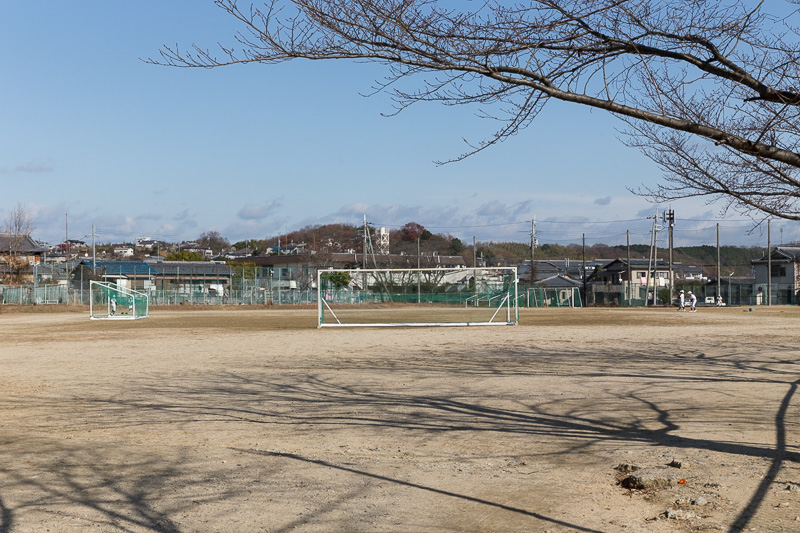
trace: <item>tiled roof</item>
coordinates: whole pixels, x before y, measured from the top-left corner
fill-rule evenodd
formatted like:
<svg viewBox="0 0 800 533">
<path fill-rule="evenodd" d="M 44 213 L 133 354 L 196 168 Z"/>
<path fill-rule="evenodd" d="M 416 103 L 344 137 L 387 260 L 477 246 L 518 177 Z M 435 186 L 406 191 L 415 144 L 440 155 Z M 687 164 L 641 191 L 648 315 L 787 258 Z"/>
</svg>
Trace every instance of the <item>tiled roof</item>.
<svg viewBox="0 0 800 533">
<path fill-rule="evenodd" d="M 48 249 L 39 245 L 28 235 L 16 235 L 8 233 L 0 233 L 0 252 L 7 253 L 13 251 L 17 253 L 43 253 L 48 251 Z"/>
</svg>

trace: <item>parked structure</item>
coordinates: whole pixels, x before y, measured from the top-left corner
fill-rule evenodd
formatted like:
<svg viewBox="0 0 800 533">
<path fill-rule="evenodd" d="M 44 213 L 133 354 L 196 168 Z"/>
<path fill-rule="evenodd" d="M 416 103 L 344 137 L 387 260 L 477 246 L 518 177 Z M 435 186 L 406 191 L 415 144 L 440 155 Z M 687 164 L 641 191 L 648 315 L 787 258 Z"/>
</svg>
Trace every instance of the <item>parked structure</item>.
<svg viewBox="0 0 800 533">
<path fill-rule="evenodd" d="M 92 260 L 82 260 L 71 276 L 73 280 L 83 279 L 85 284 L 91 279 L 102 281 L 112 281 L 129 289 L 145 292 L 152 290 L 207 293 L 210 289 L 216 293 L 229 286 L 232 276 L 232 269 L 224 263 L 197 261 L 164 261 L 156 262 L 134 261 L 97 261 L 93 264 Z"/>
</svg>

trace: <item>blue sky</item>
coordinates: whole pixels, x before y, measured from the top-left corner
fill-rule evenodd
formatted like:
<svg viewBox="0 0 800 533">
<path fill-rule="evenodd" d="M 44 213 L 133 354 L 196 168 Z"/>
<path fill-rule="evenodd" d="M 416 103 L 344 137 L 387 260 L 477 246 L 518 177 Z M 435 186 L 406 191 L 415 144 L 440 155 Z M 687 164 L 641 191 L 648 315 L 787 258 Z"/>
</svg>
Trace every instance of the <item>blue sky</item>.
<svg viewBox="0 0 800 533">
<path fill-rule="evenodd" d="M 385 94 L 363 97 L 384 73 L 377 65 L 305 61 L 273 66 L 250 65 L 208 70 L 159 67 L 143 63 L 164 45 L 214 47 L 217 42 L 230 43 L 237 26 L 209 0 L 112 2 L 98 0 L 13 2 L 0 0 L 0 99 L 3 103 L 3 127 L 0 134 L 0 221 L 19 203 L 34 217 L 34 238 L 53 243 L 69 238 L 87 240 L 95 223 L 99 242 L 120 242 L 146 236 L 169 241 L 195 240 L 203 231 L 218 231 L 231 241 L 274 236 L 306 225 L 339 222 L 359 224 L 365 215 L 373 225 L 395 228 L 413 220 L 436 233 L 449 233 L 465 241 L 529 241 L 530 221 L 535 216 L 539 242 L 579 243 L 585 233 L 587 243 L 623 244 L 628 229 L 633 243 L 649 243 L 650 217 L 658 208 L 625 188 L 656 184 L 661 172 L 649 160 L 617 141 L 618 122 L 605 114 L 552 102 L 534 125 L 503 144 L 458 163 L 437 167 L 433 161 L 450 159 L 467 150 L 462 138 L 477 142 L 489 135 L 497 125 L 475 117 L 478 109 L 417 105 L 391 118 L 392 102 Z M 766 246 L 766 230 L 738 216 L 718 220 L 720 206 L 687 199 L 670 205 L 676 214 L 675 245 L 714 244 L 719 222 L 723 244 Z M 774 222 L 772 242 L 800 240 L 797 224 Z"/>
</svg>

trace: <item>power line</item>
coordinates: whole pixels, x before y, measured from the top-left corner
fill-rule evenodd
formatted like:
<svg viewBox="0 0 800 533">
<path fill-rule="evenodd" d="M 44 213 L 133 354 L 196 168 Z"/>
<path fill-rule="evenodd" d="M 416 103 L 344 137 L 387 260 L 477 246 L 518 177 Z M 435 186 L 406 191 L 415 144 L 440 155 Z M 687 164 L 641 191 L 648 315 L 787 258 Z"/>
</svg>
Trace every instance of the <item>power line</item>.
<svg viewBox="0 0 800 533">
<path fill-rule="evenodd" d="M 552 220 L 537 220 L 537 224 L 568 225 L 614 224 L 627 223 L 646 223 L 646 219 L 642 218 L 635 219 L 609 220 L 556 221 Z M 444 226 L 424 226 L 428 229 L 446 229 L 451 230 L 481 228 L 498 227 L 530 224 L 530 220 L 514 221 L 501 223 L 470 225 Z M 694 219 L 688 218 L 681 221 L 684 222 L 701 222 L 720 223 L 721 227 L 734 224 L 737 225 L 747 225 L 752 224 L 759 225 L 748 219 L 726 219 L 722 222 L 718 219 Z M 405 225 L 373 223 L 377 226 L 392 228 L 401 228 Z"/>
</svg>

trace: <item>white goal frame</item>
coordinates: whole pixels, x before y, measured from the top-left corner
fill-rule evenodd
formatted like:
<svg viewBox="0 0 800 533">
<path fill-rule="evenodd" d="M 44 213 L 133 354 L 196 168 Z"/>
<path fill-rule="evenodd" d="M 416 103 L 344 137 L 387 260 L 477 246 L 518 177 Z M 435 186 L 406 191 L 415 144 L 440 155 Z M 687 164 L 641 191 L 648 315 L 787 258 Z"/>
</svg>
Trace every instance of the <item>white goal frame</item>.
<svg viewBox="0 0 800 533">
<path fill-rule="evenodd" d="M 518 276 L 516 267 L 446 268 L 356 269 L 320 269 L 317 273 L 317 327 L 453 327 L 486 326 L 515 326 L 519 323 L 518 292 Z M 513 286 L 509 286 L 505 293 L 496 294 L 490 298 L 476 294 L 463 300 L 463 307 L 479 307 L 494 308 L 494 312 L 488 320 L 477 321 L 431 322 L 342 322 L 326 300 L 325 295 L 328 291 L 323 289 L 323 275 L 334 273 L 346 273 L 354 276 L 375 277 L 380 274 L 397 273 L 402 274 L 459 272 L 470 273 L 475 280 L 481 275 L 493 272 L 503 272 L 513 276 Z M 325 310 L 333 317 L 334 322 L 325 323 Z"/>
<path fill-rule="evenodd" d="M 149 296 L 145 293 L 127 288 L 110 282 L 90 281 L 90 292 L 89 296 L 90 308 L 90 320 L 135 320 L 149 317 Z M 112 307 L 111 297 L 95 304 L 95 295 L 99 292 L 106 294 L 115 294 L 119 295 L 121 301 L 124 300 L 131 302 L 127 313 L 121 313 L 117 314 Z"/>
</svg>

